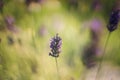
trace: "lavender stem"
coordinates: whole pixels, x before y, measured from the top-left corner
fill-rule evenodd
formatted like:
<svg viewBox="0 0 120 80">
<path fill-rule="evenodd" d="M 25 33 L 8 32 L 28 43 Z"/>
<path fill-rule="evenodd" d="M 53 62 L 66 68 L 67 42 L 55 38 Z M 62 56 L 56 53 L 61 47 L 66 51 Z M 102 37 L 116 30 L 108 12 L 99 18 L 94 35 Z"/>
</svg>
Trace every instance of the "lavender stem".
<svg viewBox="0 0 120 80">
<path fill-rule="evenodd" d="M 55 57 L 56 66 L 58 78 L 58 80 L 60 80 L 59 70 L 57 58 Z"/>
<path fill-rule="evenodd" d="M 109 32 L 106 40 L 105 45 L 103 52 L 103 55 L 101 57 L 100 63 L 99 63 L 96 76 L 95 79 L 96 80 L 97 80 L 98 75 L 102 66 L 102 64 L 105 54 L 106 47 L 108 43 L 108 42 L 111 32 Z"/>
</svg>

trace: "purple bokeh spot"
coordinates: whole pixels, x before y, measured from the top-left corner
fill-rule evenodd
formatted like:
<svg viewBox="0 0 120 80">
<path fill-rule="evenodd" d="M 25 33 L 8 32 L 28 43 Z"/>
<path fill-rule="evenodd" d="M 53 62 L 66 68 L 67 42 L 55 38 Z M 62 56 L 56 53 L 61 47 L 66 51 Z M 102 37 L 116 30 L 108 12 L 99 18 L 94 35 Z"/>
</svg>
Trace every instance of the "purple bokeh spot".
<svg viewBox="0 0 120 80">
<path fill-rule="evenodd" d="M 102 27 L 102 22 L 98 19 L 94 19 L 91 23 L 91 29 L 96 32 L 100 31 Z"/>
</svg>

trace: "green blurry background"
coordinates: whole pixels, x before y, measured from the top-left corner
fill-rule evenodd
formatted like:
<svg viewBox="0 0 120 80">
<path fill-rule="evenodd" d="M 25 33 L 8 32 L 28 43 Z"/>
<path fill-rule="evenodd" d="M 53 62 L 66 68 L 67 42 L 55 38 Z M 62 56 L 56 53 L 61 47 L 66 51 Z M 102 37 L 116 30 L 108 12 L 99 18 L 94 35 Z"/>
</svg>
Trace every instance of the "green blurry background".
<svg viewBox="0 0 120 80">
<path fill-rule="evenodd" d="M 49 56 L 50 49 L 49 46 L 51 38 L 52 38 L 57 32 L 62 39 L 62 53 L 61 51 L 60 56 L 58 59 L 58 64 L 60 72 L 61 80 L 80 80 L 83 75 L 84 71 L 85 69 L 86 71 L 86 65 L 84 65 L 84 60 L 85 60 L 83 56 L 86 50 L 92 42 L 96 42 L 91 49 L 87 50 L 93 50 L 95 56 L 99 57 L 101 56 L 105 41 L 108 34 L 108 31 L 106 27 L 111 11 L 114 8 L 119 8 L 120 2 L 119 0 L 0 0 L 0 80 L 57 80 L 57 73 L 56 69 L 55 60 L 53 57 Z M 114 66 L 119 68 L 120 64 L 120 50 L 119 52 L 120 46 L 120 31 L 118 26 L 118 29 L 111 34 L 106 50 L 106 53 L 104 61 L 105 62 L 112 64 Z M 100 60 L 98 59 L 91 62 L 97 63 Z M 98 50 L 95 53 L 94 50 Z M 90 79 L 93 80 L 95 79 Z"/>
</svg>

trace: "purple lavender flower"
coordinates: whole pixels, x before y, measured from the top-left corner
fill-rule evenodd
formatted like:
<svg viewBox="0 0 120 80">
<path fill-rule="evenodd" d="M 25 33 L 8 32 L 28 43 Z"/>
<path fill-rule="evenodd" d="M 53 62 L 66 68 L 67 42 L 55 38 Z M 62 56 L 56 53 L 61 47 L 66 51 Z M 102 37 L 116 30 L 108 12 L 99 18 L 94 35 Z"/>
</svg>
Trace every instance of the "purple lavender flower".
<svg viewBox="0 0 120 80">
<path fill-rule="evenodd" d="M 117 30 L 117 26 L 120 19 L 119 20 L 120 16 L 120 10 L 116 10 L 112 12 L 110 16 L 109 22 L 107 26 L 108 30 L 111 32 L 115 30 L 116 28 Z"/>
<path fill-rule="evenodd" d="M 15 23 L 15 19 L 11 16 L 6 16 L 5 19 L 6 24 L 9 25 L 13 25 Z"/>
<path fill-rule="evenodd" d="M 60 48 L 61 50 L 62 40 L 58 35 L 57 33 L 56 36 L 53 37 L 50 44 L 51 52 L 50 51 L 49 55 L 55 57 L 59 57 L 59 53 L 61 52 Z"/>
<path fill-rule="evenodd" d="M 44 37 L 47 33 L 47 29 L 45 25 L 41 24 L 43 25 L 40 25 L 40 28 L 38 30 L 38 34 L 40 37 Z"/>
<path fill-rule="evenodd" d="M 5 19 L 5 21 L 7 29 L 11 31 L 12 32 L 16 33 L 20 30 L 14 25 L 15 23 L 15 19 L 11 16 L 6 16 Z"/>
</svg>

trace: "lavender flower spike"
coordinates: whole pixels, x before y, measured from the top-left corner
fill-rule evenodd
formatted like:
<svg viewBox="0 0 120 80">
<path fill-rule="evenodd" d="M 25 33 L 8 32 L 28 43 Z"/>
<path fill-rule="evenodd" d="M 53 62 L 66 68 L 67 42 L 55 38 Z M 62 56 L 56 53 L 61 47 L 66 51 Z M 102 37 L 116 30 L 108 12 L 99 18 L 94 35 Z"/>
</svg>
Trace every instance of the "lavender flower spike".
<svg viewBox="0 0 120 80">
<path fill-rule="evenodd" d="M 115 30 L 116 28 L 117 30 L 117 26 L 120 19 L 120 10 L 119 9 L 114 11 L 113 11 L 110 16 L 109 22 L 107 26 L 108 30 L 111 32 Z"/>
<path fill-rule="evenodd" d="M 62 40 L 58 35 L 57 33 L 56 36 L 53 37 L 50 44 L 51 52 L 49 54 L 50 56 L 55 57 L 59 57 L 59 54 L 61 51 Z"/>
</svg>

